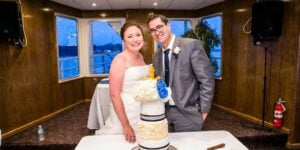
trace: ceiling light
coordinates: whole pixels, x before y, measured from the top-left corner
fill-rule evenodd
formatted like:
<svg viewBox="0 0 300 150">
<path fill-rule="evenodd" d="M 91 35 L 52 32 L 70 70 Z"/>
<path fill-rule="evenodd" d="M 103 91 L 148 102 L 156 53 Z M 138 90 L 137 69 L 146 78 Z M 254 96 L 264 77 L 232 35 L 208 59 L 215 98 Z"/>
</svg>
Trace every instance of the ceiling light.
<svg viewBox="0 0 300 150">
<path fill-rule="evenodd" d="M 154 2 L 153 5 L 156 6 L 159 4 L 156 2 Z"/>
<path fill-rule="evenodd" d="M 154 14 L 155 13 L 151 12 L 147 15 L 151 16 L 154 15 Z"/>
<path fill-rule="evenodd" d="M 105 17 L 108 15 L 105 13 L 101 13 L 100 16 L 104 18 Z"/>
<path fill-rule="evenodd" d="M 49 8 L 45 8 L 47 7 L 41 9 L 46 12 L 48 12 L 52 10 Z"/>
<path fill-rule="evenodd" d="M 244 12 L 248 10 L 246 9 L 238 9 L 235 11 L 240 12 Z"/>
<path fill-rule="evenodd" d="M 25 14 L 24 17 L 27 18 L 33 18 L 31 15 Z"/>
<path fill-rule="evenodd" d="M 92 5 L 94 8 L 97 4 L 96 3 L 92 3 Z"/>
</svg>

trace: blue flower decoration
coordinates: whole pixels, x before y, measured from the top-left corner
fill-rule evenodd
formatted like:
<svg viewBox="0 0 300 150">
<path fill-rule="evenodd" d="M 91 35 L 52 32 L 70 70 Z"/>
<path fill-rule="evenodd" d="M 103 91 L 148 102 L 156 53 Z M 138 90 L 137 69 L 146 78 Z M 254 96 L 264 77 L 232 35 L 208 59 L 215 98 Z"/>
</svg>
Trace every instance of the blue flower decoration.
<svg viewBox="0 0 300 150">
<path fill-rule="evenodd" d="M 157 87 L 158 89 L 162 88 L 166 88 L 166 83 L 162 80 L 158 80 L 157 83 Z"/>
<path fill-rule="evenodd" d="M 158 93 L 160 97 L 161 99 L 162 97 L 162 99 L 167 97 L 168 95 L 168 90 L 165 88 L 161 89 L 158 89 Z"/>
<path fill-rule="evenodd" d="M 158 80 L 157 83 L 157 90 L 160 97 L 161 99 L 162 97 L 162 99 L 167 97 L 168 96 L 168 92 L 166 84 L 163 80 Z"/>
</svg>

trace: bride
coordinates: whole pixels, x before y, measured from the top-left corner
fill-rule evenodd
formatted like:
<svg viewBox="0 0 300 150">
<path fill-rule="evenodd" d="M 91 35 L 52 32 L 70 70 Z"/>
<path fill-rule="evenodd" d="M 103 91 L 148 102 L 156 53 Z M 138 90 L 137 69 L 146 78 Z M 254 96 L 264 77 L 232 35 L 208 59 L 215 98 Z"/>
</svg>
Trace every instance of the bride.
<svg viewBox="0 0 300 150">
<path fill-rule="evenodd" d="M 110 115 L 105 122 L 105 126 L 97 131 L 96 130 L 96 134 L 123 134 L 128 142 L 134 143 L 136 139 L 135 132 L 137 130 L 140 111 L 140 103 L 134 100 L 132 93 L 134 85 L 137 81 L 141 80 L 148 75 L 149 66 L 145 64 L 143 57 L 139 52 L 142 48 L 144 43 L 143 36 L 142 28 L 138 24 L 130 23 L 125 23 L 121 29 L 121 37 L 125 46 L 125 49 L 113 59 L 110 70 L 109 78 L 110 90 L 110 94 L 113 106 L 110 110 Z"/>
</svg>

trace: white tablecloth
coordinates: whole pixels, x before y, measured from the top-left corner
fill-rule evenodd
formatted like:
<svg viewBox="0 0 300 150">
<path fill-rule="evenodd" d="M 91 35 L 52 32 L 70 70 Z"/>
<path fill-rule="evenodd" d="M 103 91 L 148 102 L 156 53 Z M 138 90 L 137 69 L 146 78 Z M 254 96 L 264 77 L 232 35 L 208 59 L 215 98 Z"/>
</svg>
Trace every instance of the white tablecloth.
<svg viewBox="0 0 300 150">
<path fill-rule="evenodd" d="M 226 146 L 217 150 L 249 150 L 243 144 L 228 131 L 219 130 L 217 131 L 211 131 L 189 132 L 185 132 L 169 133 L 170 140 L 170 144 L 175 147 L 179 150 L 206 150 L 208 147 L 222 143 Z M 137 142 L 133 143 L 129 143 L 125 141 L 124 135 L 95 135 L 93 136 L 86 136 L 81 139 L 75 150 L 130 150 L 137 146 Z"/>
<path fill-rule="evenodd" d="M 90 129 L 100 129 L 104 124 L 104 122 L 109 115 L 111 102 L 109 91 L 109 84 L 103 84 L 99 83 L 96 88 L 95 90 L 91 101 L 89 113 L 87 127 Z"/>
</svg>

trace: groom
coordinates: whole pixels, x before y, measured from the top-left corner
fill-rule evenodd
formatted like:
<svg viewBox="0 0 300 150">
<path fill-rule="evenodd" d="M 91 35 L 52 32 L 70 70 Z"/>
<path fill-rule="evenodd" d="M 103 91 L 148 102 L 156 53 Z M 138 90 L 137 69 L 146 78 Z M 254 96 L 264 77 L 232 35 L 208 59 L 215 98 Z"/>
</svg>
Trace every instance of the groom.
<svg viewBox="0 0 300 150">
<path fill-rule="evenodd" d="M 202 129 L 204 120 L 206 119 L 207 115 L 211 108 L 211 105 L 214 94 L 214 88 L 215 84 L 212 66 L 203 47 L 203 42 L 198 40 L 174 37 L 176 36 L 171 33 L 171 28 L 167 18 L 162 15 L 151 15 L 148 21 L 149 32 L 154 40 L 162 44 L 162 48 L 158 49 L 153 55 L 152 62 L 158 75 L 163 78 L 172 91 L 172 98 L 166 106 L 166 115 L 168 120 L 170 132 L 199 131 Z"/>
</svg>

